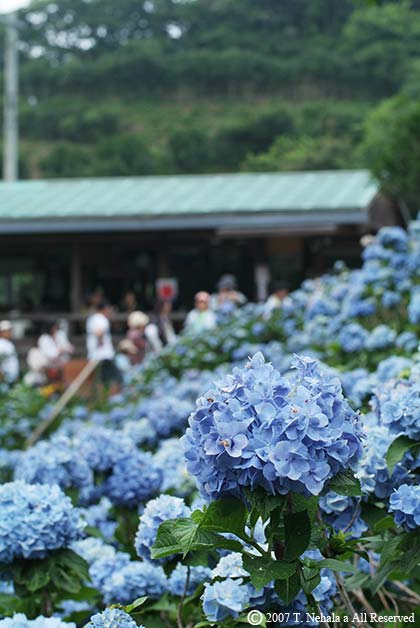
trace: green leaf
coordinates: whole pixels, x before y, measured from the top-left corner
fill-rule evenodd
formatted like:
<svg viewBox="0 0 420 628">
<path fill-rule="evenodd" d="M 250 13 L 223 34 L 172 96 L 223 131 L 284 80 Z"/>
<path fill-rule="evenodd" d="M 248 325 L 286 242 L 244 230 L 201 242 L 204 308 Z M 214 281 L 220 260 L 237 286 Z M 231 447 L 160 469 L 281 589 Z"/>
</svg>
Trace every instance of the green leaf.
<svg viewBox="0 0 420 628">
<path fill-rule="evenodd" d="M 156 541 L 151 549 L 151 557 L 154 559 L 161 558 L 175 554 L 181 553 L 185 556 L 189 551 L 204 550 L 208 550 L 217 547 L 238 551 L 242 551 L 242 545 L 238 541 L 227 539 L 220 535 L 209 530 L 202 529 L 200 524 L 189 518 L 181 518 L 163 522 L 159 527 Z"/>
<path fill-rule="evenodd" d="M 144 596 L 138 598 L 133 602 L 129 605 L 124 607 L 125 612 L 129 614 L 130 613 L 141 606 L 148 600 L 148 596 Z"/>
<path fill-rule="evenodd" d="M 279 495 L 270 495 L 264 490 L 260 488 L 252 490 L 247 490 L 246 495 L 247 499 L 253 508 L 255 508 L 259 513 L 264 523 L 269 518 L 272 511 L 278 508 L 283 508 L 286 500 L 285 496 Z"/>
<path fill-rule="evenodd" d="M 391 516 L 386 516 L 375 524 L 374 529 L 375 532 L 379 532 L 391 528 L 395 528 L 395 521 L 393 517 Z"/>
<path fill-rule="evenodd" d="M 229 532 L 240 536 L 243 534 L 248 514 L 246 507 L 240 500 L 232 498 L 227 498 L 214 501 L 209 506 L 204 512 L 200 522 L 201 529 L 206 529 L 224 533 Z"/>
<path fill-rule="evenodd" d="M 283 580 L 278 580 L 275 585 L 275 590 L 282 600 L 286 605 L 291 603 L 301 589 L 301 584 L 299 574 L 295 572 L 295 573 L 288 578 Z"/>
<path fill-rule="evenodd" d="M 46 586 L 50 581 L 50 575 L 47 568 L 43 568 L 40 564 L 30 568 L 26 573 L 26 580 L 25 584 L 28 590 L 32 592 L 36 591 Z"/>
<path fill-rule="evenodd" d="M 52 581 L 54 585 L 58 590 L 65 591 L 71 593 L 78 593 L 81 588 L 81 581 L 79 576 L 70 570 L 66 570 L 58 564 L 53 564 L 50 571 Z"/>
<path fill-rule="evenodd" d="M 351 470 L 347 470 L 339 473 L 330 480 L 327 486 L 327 491 L 333 491 L 341 495 L 349 497 L 358 496 L 362 495 L 361 485 L 359 481 L 353 474 Z"/>
<path fill-rule="evenodd" d="M 402 435 L 392 442 L 387 451 L 386 456 L 386 461 L 388 470 L 390 474 L 392 474 L 397 463 L 404 457 L 405 453 L 414 447 L 419 446 L 419 443 L 415 441 L 404 435 Z"/>
<path fill-rule="evenodd" d="M 315 517 L 318 506 L 318 497 L 314 496 L 308 497 L 295 493 L 291 493 L 292 511 L 294 513 L 298 513 L 303 511 L 307 511 L 311 522 Z"/>
<path fill-rule="evenodd" d="M 314 589 L 318 586 L 321 581 L 321 577 L 319 573 L 307 580 L 303 579 L 302 580 L 302 587 L 304 591 L 307 595 L 310 595 Z"/>
<path fill-rule="evenodd" d="M 347 562 L 342 561 L 335 559 L 326 559 L 320 562 L 320 568 L 328 568 L 332 570 L 337 572 L 341 572 L 358 573 L 357 568 L 353 565 Z"/>
<path fill-rule="evenodd" d="M 250 576 L 251 582 L 258 591 L 272 581 L 286 579 L 293 575 L 296 570 L 296 564 L 283 561 L 275 561 L 267 557 L 255 557 L 248 554 L 243 554 L 243 565 L 245 570 L 249 572 Z"/>
<path fill-rule="evenodd" d="M 395 559 L 398 547 L 399 547 L 403 540 L 401 536 L 395 536 L 384 542 L 384 543 L 381 549 L 381 566 Z"/>
<path fill-rule="evenodd" d="M 66 549 L 51 557 L 52 561 L 57 563 L 65 569 L 69 569 L 70 570 L 79 576 L 80 580 L 89 581 L 90 579 L 89 570 L 89 566 L 86 560 L 72 550 Z"/>
<path fill-rule="evenodd" d="M 285 532 L 285 539 L 286 541 L 284 557 L 287 560 L 292 560 L 299 557 L 307 548 L 310 542 L 311 536 L 311 523 L 309 517 L 308 512 L 305 510 L 300 512 L 285 514 L 284 518 Z"/>
</svg>

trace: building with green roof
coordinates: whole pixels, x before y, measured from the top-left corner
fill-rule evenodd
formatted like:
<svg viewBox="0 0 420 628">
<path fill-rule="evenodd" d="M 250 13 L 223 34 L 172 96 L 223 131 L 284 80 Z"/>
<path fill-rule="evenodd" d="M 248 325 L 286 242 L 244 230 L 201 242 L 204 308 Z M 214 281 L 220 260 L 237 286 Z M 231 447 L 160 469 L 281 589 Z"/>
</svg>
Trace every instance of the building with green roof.
<svg viewBox="0 0 420 628">
<path fill-rule="evenodd" d="M 0 307 L 4 310 L 80 311 L 87 295 L 99 285 L 114 303 L 118 304 L 124 292 L 131 289 L 136 292 L 140 306 L 147 310 L 153 302 L 155 281 L 159 277 L 175 277 L 179 285 L 178 306 L 187 309 L 195 292 L 200 289 L 212 291 L 219 276 L 227 272 L 236 274 L 240 289 L 251 299 L 263 295 L 268 277 L 288 280 L 293 284 L 303 278 L 305 272 L 318 273 L 328 267 L 335 258 L 344 258 L 350 263 L 358 257 L 360 236 L 383 224 L 395 224 L 399 220 L 397 211 L 378 194 L 378 186 L 366 170 L 344 171 L 161 176 L 118 178 L 35 180 L 0 183 Z"/>
</svg>

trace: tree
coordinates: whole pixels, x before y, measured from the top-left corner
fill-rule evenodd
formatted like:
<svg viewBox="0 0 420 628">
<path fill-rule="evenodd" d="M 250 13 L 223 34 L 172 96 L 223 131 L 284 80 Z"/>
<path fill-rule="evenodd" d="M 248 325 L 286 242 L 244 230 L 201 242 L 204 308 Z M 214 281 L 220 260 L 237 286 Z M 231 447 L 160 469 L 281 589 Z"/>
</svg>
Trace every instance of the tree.
<svg viewBox="0 0 420 628">
<path fill-rule="evenodd" d="M 382 103 L 368 118 L 364 143 L 362 149 L 371 170 L 381 183 L 384 191 L 395 198 L 405 201 L 412 214 L 416 215 L 419 208 L 420 194 L 420 101 L 412 99 L 404 93 Z"/>
</svg>

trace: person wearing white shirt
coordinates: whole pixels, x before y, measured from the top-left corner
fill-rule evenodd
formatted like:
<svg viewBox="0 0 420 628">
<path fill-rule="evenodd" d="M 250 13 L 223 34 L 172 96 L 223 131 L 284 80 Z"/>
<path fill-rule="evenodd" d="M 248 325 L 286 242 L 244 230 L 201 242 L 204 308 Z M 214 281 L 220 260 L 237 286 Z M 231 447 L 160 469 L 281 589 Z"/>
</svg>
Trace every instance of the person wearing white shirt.
<svg viewBox="0 0 420 628">
<path fill-rule="evenodd" d="M 7 384 L 11 385 L 15 383 L 19 376 L 19 362 L 15 346 L 12 341 L 12 335 L 13 329 L 10 321 L 0 321 L 0 380 Z"/>
<path fill-rule="evenodd" d="M 216 327 L 216 315 L 210 308 L 210 294 L 204 291 L 200 291 L 195 295 L 194 304 L 194 309 L 189 312 L 185 321 L 184 328 L 187 333 L 195 334 L 197 335 L 205 331 L 211 330 Z"/>
<path fill-rule="evenodd" d="M 113 310 L 109 304 L 105 303 L 98 306 L 97 311 L 89 316 L 86 323 L 87 341 L 87 355 L 89 360 L 95 360 L 100 362 L 99 368 L 100 380 L 106 386 L 110 385 L 112 394 L 116 393 L 122 382 L 121 374 L 115 363 L 115 352 L 112 340 L 110 319 L 112 318 Z"/>
<path fill-rule="evenodd" d="M 38 340 L 38 347 L 48 360 L 50 366 L 62 364 L 69 360 L 71 355 L 74 351 L 74 347 L 70 342 L 65 331 L 61 329 L 58 323 L 55 322 L 49 326 L 45 333 L 42 334 Z"/>
</svg>

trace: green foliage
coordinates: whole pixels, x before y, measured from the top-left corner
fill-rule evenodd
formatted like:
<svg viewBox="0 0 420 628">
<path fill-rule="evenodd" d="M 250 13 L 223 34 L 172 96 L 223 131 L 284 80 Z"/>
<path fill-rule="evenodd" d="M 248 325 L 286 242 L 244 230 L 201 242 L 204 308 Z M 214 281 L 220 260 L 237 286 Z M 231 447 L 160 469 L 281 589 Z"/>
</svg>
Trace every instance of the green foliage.
<svg viewBox="0 0 420 628">
<path fill-rule="evenodd" d="M 22 12 L 21 93 L 22 177 L 98 176 L 161 173 L 215 172 L 237 170 L 286 170 L 364 167 L 370 163 L 366 151 L 359 151 L 366 115 L 380 98 L 391 96 L 402 86 L 407 94 L 418 94 L 420 9 L 419 2 L 308 0 L 272 0 L 235 2 L 231 0 L 181 2 L 174 0 L 156 0 L 152 5 L 134 0 L 59 0 L 36 0 L 30 10 Z"/>
<path fill-rule="evenodd" d="M 400 436 L 391 443 L 386 454 L 386 461 L 388 470 L 391 475 L 394 470 L 396 464 L 401 461 L 405 454 L 409 451 L 413 449 L 418 449 L 420 452 L 420 444 L 406 436 Z M 415 450 L 412 454 L 416 455 Z"/>
<path fill-rule="evenodd" d="M 420 159 L 420 104 L 418 100 L 412 99 L 408 95 L 401 94 L 386 101 L 369 117 L 363 151 L 373 173 L 380 181 L 385 192 L 400 200 L 404 200 L 413 213 L 417 211 L 418 200 L 420 193 L 420 181 L 418 175 Z"/>
<path fill-rule="evenodd" d="M 334 476 L 328 484 L 327 490 L 334 491 L 339 494 L 344 495 L 348 497 L 356 497 L 362 495 L 361 486 L 359 480 L 355 477 L 350 469 L 345 471 L 341 472 Z"/>
<path fill-rule="evenodd" d="M 45 157 L 41 159 L 40 164 L 43 173 L 46 178 L 63 177 L 69 177 L 86 176 L 89 171 L 91 160 L 89 153 L 85 148 L 77 145 L 66 143 L 57 143 Z"/>
</svg>

